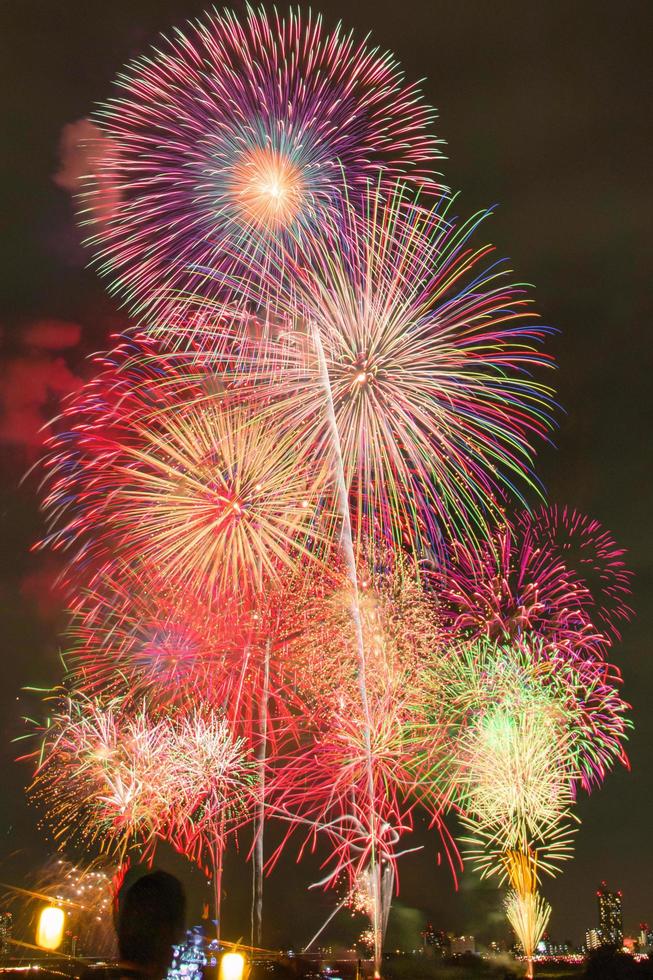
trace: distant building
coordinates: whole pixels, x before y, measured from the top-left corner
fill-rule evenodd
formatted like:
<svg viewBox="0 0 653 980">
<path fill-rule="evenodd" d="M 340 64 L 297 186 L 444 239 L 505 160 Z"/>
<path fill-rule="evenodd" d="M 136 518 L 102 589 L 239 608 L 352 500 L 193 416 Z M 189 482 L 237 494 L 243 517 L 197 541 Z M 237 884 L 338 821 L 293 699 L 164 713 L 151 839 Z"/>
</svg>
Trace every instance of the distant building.
<svg viewBox="0 0 653 980">
<path fill-rule="evenodd" d="M 587 951 L 591 951 L 600 947 L 602 943 L 599 929 L 591 929 L 586 931 L 586 939 L 585 944 Z"/>
<path fill-rule="evenodd" d="M 650 930 L 648 923 L 640 923 L 640 930 L 638 940 L 639 952 L 646 953 L 653 951 L 653 931 Z"/>
<path fill-rule="evenodd" d="M 476 952 L 476 944 L 473 936 L 466 936 L 462 936 L 451 938 L 451 953 L 453 956 Z"/>
<path fill-rule="evenodd" d="M 549 934 L 545 933 L 539 943 L 537 948 L 537 952 L 542 955 L 552 957 L 556 956 L 567 955 L 570 951 L 569 943 L 557 943 L 553 942 Z"/>
<path fill-rule="evenodd" d="M 5 956 L 9 954 L 11 944 L 13 920 L 12 913 L 6 912 L 0 912 L 0 956 Z"/>
<path fill-rule="evenodd" d="M 444 931 L 436 931 L 431 923 L 428 923 L 422 935 L 423 946 L 433 954 L 443 956 L 449 955 L 450 950 L 450 941 L 447 935 Z"/>
<path fill-rule="evenodd" d="M 623 918 L 622 895 L 621 891 L 615 892 L 609 891 L 605 880 L 597 891 L 599 919 L 599 932 L 602 945 L 612 945 L 620 947 L 623 945 Z"/>
</svg>

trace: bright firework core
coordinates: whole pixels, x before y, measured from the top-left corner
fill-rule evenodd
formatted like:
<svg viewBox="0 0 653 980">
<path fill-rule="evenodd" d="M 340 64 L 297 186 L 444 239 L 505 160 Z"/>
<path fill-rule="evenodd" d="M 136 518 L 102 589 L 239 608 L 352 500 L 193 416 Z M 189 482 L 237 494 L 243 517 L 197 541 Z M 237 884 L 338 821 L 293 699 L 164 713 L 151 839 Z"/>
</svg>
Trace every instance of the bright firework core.
<svg viewBox="0 0 653 980">
<path fill-rule="evenodd" d="M 296 217 L 304 201 L 304 187 L 299 170 L 285 155 L 274 149 L 256 147 L 246 151 L 234 166 L 231 192 L 242 210 L 244 218 L 253 225 L 270 229 L 288 227 Z"/>
</svg>

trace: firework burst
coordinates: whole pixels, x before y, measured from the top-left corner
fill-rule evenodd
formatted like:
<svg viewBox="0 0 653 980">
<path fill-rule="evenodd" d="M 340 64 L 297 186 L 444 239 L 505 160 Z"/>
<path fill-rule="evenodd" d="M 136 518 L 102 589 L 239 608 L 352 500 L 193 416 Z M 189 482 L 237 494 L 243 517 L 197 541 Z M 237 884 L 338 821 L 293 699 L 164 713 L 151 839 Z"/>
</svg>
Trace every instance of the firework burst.
<svg viewBox="0 0 653 980">
<path fill-rule="evenodd" d="M 71 840 L 82 840 L 88 845 L 99 844 L 103 852 L 124 858 L 128 848 L 137 842 L 148 848 L 155 839 L 168 808 L 170 774 L 166 775 L 164 727 L 162 723 L 146 725 L 141 715 L 125 722 L 119 701 L 103 705 L 91 699 L 69 698 L 52 714 L 44 731 L 39 761 L 30 793 L 46 806 L 46 820 L 56 826 L 55 838 L 63 847 Z"/>
<path fill-rule="evenodd" d="M 533 527 L 520 520 L 515 528 L 505 525 L 494 531 L 491 537 L 478 548 L 465 541 L 452 541 L 449 561 L 433 574 L 433 587 L 438 596 L 443 623 L 448 626 L 453 636 L 487 637 L 491 640 L 516 641 L 524 634 L 536 635 L 554 651 L 573 654 L 595 650 L 602 640 L 602 635 L 591 620 L 591 596 L 588 590 L 566 566 L 561 559 L 533 541 Z"/>
<path fill-rule="evenodd" d="M 203 390 L 207 374 L 167 373 L 153 364 L 133 367 L 112 391 L 112 373 L 82 397 L 82 427 L 57 440 L 48 462 L 50 489 L 44 504 L 52 523 L 47 543 L 54 547 L 81 545 L 72 565 L 103 567 L 114 552 L 200 597 L 242 593 L 245 584 L 256 590 L 295 568 L 298 558 L 315 556 L 324 540 L 319 527 L 319 511 L 327 485 L 326 464 L 308 467 L 306 454 L 294 434 L 239 404 L 228 404 Z M 123 399 L 122 392 L 137 372 L 138 382 Z"/>
<path fill-rule="evenodd" d="M 46 820 L 56 828 L 55 839 L 62 845 L 77 839 L 123 859 L 131 847 L 151 858 L 159 841 L 164 839 L 198 863 L 203 863 L 207 847 L 221 853 L 228 836 L 242 826 L 251 811 L 250 794 L 255 793 L 254 762 L 244 740 L 234 737 L 225 718 L 213 712 L 196 711 L 153 718 L 145 708 L 131 712 L 119 698 L 106 703 L 78 696 L 68 698 L 51 716 L 44 730 L 38 765 L 30 792 L 46 809 Z"/>
<path fill-rule="evenodd" d="M 288 16 L 249 7 L 242 23 L 229 11 L 208 13 L 146 55 L 130 63 L 117 79 L 117 94 L 95 114 L 108 150 L 100 155 L 97 192 L 88 193 L 86 213 L 92 222 L 96 197 L 105 185 L 120 188 L 121 203 L 108 221 L 102 216 L 94 243 L 99 270 L 110 279 L 112 290 L 127 298 L 137 312 L 169 312 L 171 296 L 193 292 L 214 296 L 227 274 L 247 260 L 267 264 L 278 252 L 278 244 L 312 235 L 343 194 L 343 177 L 360 195 L 380 172 L 383 179 L 404 175 L 421 185 L 439 186 L 428 165 L 438 157 L 438 142 L 428 130 L 435 112 L 424 104 L 416 86 L 406 84 L 396 60 L 339 29 L 327 34 L 319 17 L 290 10 Z"/>
<path fill-rule="evenodd" d="M 536 636 L 525 635 L 518 643 L 492 642 L 485 638 L 455 647 L 450 656 L 439 659 L 432 684 L 434 711 L 444 712 L 445 722 L 466 739 L 486 717 L 491 719 L 498 710 L 507 712 L 504 722 L 497 714 L 497 724 L 506 738 L 496 740 L 496 747 L 506 749 L 506 761 L 519 761 L 521 753 L 512 758 L 510 713 L 516 711 L 521 719 L 514 729 L 523 745 L 525 759 L 539 760 L 545 765 L 547 758 L 545 745 L 547 732 L 552 739 L 548 755 L 553 762 L 556 747 L 555 767 L 559 777 L 564 776 L 572 790 L 577 783 L 588 790 L 598 785 L 615 762 L 627 763 L 624 746 L 630 724 L 627 714 L 629 706 L 619 695 L 619 674 L 599 658 L 570 659 L 563 653 L 558 655 Z M 488 784 L 493 784 L 490 766 L 487 770 Z M 534 790 L 537 795 L 537 777 L 533 771 Z M 531 725 L 534 729 L 531 740 L 526 731 Z M 441 715 L 435 718 L 436 726 L 444 721 Z M 484 766 L 483 755 L 480 751 L 478 764 Z M 538 748 L 540 738 L 545 742 Z"/>
<path fill-rule="evenodd" d="M 620 639 L 619 625 L 629 620 L 633 613 L 628 603 L 633 577 L 624 560 L 625 550 L 617 545 L 611 533 L 602 527 L 598 521 L 569 508 L 553 506 L 541 508 L 531 516 L 524 514 L 520 520 L 521 528 L 532 538 L 535 545 L 551 554 L 553 561 L 561 561 L 588 594 L 590 607 L 607 641 L 611 638 Z"/>
<path fill-rule="evenodd" d="M 314 446 L 316 458 L 335 452 L 328 424 L 328 402 L 332 403 L 355 534 L 381 536 L 389 544 L 437 543 L 455 531 L 475 537 L 484 532 L 488 517 L 500 514 L 499 495 L 508 489 L 520 496 L 519 484 L 528 483 L 533 439 L 546 436 L 550 426 L 551 391 L 529 375 L 551 360 L 537 349 L 549 331 L 537 325 L 524 289 L 508 284 L 505 267 L 484 262 L 491 248 L 473 245 L 473 235 L 485 214 L 462 223 L 448 216 L 446 201 L 429 210 L 410 201 L 400 186 L 386 203 L 378 190 L 371 193 L 364 216 L 346 206 L 339 221 L 311 243 L 307 263 L 293 271 L 286 327 L 277 338 L 242 346 L 231 370 L 241 386 Z"/>
<path fill-rule="evenodd" d="M 219 860 L 216 856 L 223 850 L 228 836 L 250 821 L 256 799 L 256 763 L 244 739 L 234 737 L 225 718 L 198 709 L 190 714 L 181 715 L 171 727 L 168 749 L 168 763 L 179 778 L 178 798 L 164 836 L 179 850 L 198 864 L 216 873 Z"/>
</svg>

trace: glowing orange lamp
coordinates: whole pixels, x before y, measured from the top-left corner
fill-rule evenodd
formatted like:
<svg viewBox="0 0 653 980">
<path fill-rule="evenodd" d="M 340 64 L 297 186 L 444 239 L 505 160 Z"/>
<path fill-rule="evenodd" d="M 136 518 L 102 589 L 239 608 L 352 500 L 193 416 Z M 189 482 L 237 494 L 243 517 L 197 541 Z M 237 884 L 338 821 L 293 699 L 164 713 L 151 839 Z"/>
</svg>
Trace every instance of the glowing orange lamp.
<svg viewBox="0 0 653 980">
<path fill-rule="evenodd" d="M 61 943 L 63 937 L 65 916 L 63 909 L 56 906 L 46 906 L 41 911 L 39 917 L 36 935 L 36 941 L 37 945 L 44 949 L 53 951 L 57 949 Z"/>
</svg>

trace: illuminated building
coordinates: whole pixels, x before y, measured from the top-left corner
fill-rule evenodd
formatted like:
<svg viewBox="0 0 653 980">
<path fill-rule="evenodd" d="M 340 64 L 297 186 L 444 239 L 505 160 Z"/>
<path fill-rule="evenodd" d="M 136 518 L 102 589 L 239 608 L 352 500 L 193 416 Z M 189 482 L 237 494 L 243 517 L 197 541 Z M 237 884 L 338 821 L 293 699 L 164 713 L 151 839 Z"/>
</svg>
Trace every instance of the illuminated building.
<svg viewBox="0 0 653 980">
<path fill-rule="evenodd" d="M 453 956 L 476 952 L 476 946 L 474 936 L 463 936 L 455 937 L 451 940 L 451 953 Z"/>
<path fill-rule="evenodd" d="M 12 913 L 8 912 L 0 912 L 0 956 L 5 956 L 9 953 L 12 935 L 12 928 L 13 922 Z"/>
<path fill-rule="evenodd" d="M 602 944 L 600 933 L 598 929 L 591 929 L 586 931 L 586 935 L 585 944 L 587 951 L 591 951 L 600 947 Z"/>
<path fill-rule="evenodd" d="M 653 931 L 650 930 L 648 923 L 640 923 L 640 930 L 638 939 L 639 951 L 641 953 L 650 953 L 653 949 Z"/>
<path fill-rule="evenodd" d="M 623 924 L 622 893 L 608 891 L 606 882 L 602 882 L 600 887 L 597 891 L 599 918 L 599 932 L 602 945 L 612 945 L 620 947 L 623 945 Z"/>
<path fill-rule="evenodd" d="M 422 935 L 423 945 L 437 955 L 444 956 L 448 955 L 450 951 L 450 940 L 446 933 L 442 931 L 436 931 L 431 923 L 428 923 Z"/>
</svg>

